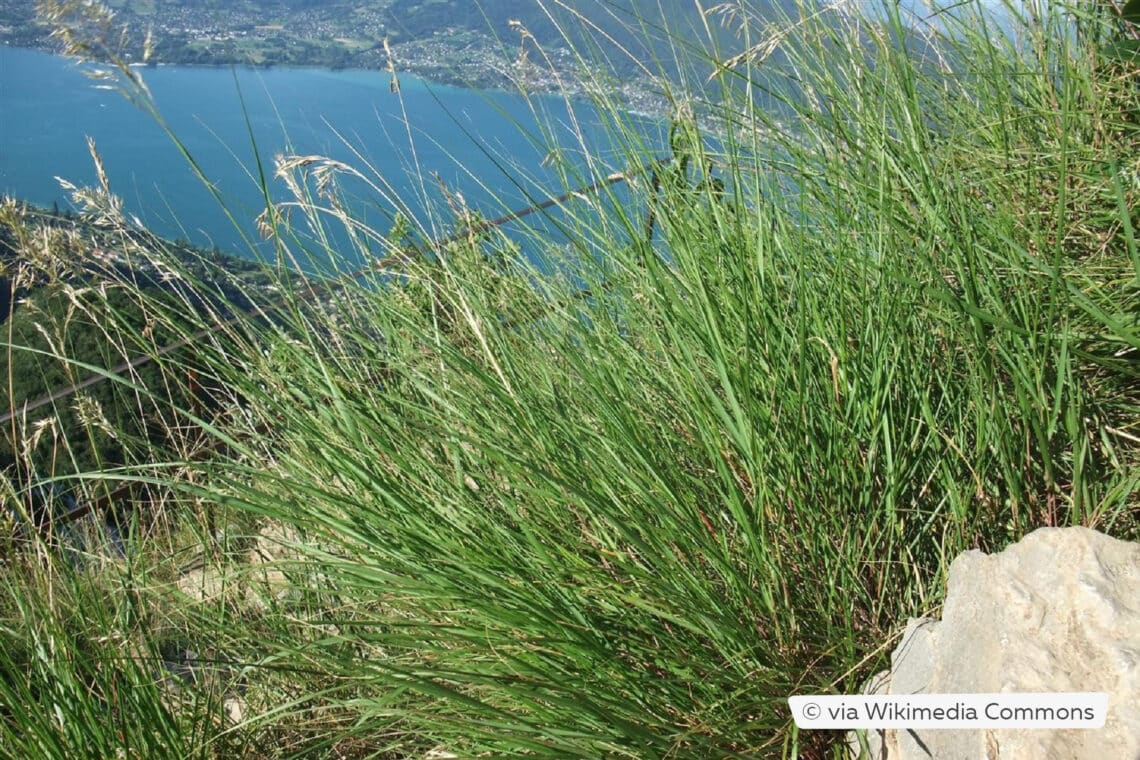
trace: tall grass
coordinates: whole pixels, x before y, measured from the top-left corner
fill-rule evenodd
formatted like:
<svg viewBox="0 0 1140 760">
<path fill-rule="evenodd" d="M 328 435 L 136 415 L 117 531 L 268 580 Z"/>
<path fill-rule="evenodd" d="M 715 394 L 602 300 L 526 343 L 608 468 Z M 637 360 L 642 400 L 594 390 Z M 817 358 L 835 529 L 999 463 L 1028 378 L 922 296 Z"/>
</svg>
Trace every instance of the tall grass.
<svg viewBox="0 0 1140 760">
<path fill-rule="evenodd" d="M 220 443 L 180 481 L 155 465 L 138 474 L 216 509 L 223 529 L 174 532 L 162 550 L 145 547 L 146 584 L 126 564 L 96 577 L 148 612 L 101 625 L 152 642 L 156 615 L 187 640 L 206 641 L 246 706 L 237 725 L 226 724 L 216 690 L 182 710 L 149 686 L 137 658 L 96 650 L 94 684 L 127 677 L 146 695 L 138 723 L 195 753 L 301 756 L 518 756 L 619 757 L 842 756 L 840 735 L 798 733 L 785 706 L 790 693 L 855 692 L 885 658 L 906 617 L 937 613 L 949 560 L 966 548 L 996 551 L 1040 525 L 1083 525 L 1138 538 L 1140 295 L 1135 211 L 1140 190 L 1137 65 L 1101 56 L 1122 28 L 1106 9 L 1010 5 L 1004 32 L 976 23 L 984 8 L 967 4 L 922 26 L 896 9 L 839 6 L 772 21 L 729 3 L 710 11 L 709 22 L 737 24 L 741 50 L 716 52 L 702 99 L 673 83 L 672 162 L 611 203 L 587 198 L 561 212 L 569 248 L 533 240 L 562 276 L 539 273 L 494 231 L 474 231 L 398 272 L 362 276 L 314 303 L 297 299 L 269 321 L 219 328 L 197 357 L 231 401 L 211 415 L 182 410 Z M 0 689 L 8 742 L 23 733 L 77 751 L 81 727 L 99 726 L 96 689 L 62 720 L 52 693 L 20 685 L 47 674 L 76 679 L 72 659 L 11 656 Z M 330 163 L 281 161 L 314 225 L 354 222 L 329 189 Z M 198 545 L 219 586 L 200 602 L 171 592 L 179 545 Z M 33 580 L 5 582 L 11 612 L 64 623 Z M 600 174 L 650 159 L 632 123 L 613 110 L 614 137 L 629 153 Z M 188 334 L 210 320 L 180 312 L 164 318 Z M 755 107 L 759 90 L 783 102 L 775 112 Z M 141 746 L 104 732 L 107 750 Z M 278 226 L 280 251 L 295 244 Z"/>
</svg>

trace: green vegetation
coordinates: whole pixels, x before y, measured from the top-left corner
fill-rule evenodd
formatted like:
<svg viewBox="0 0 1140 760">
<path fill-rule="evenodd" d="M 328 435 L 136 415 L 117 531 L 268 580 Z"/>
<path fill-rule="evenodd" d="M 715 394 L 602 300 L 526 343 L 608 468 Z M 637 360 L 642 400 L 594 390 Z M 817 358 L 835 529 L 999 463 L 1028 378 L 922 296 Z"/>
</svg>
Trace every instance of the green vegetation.
<svg viewBox="0 0 1140 760">
<path fill-rule="evenodd" d="M 248 309 L 252 302 L 247 292 L 264 288 L 268 281 L 260 266 L 158 239 L 136 230 L 115 232 L 92 222 L 28 207 L 8 199 L 0 202 L 0 259 L 3 263 L 4 317 L 0 323 L 8 349 L 0 354 L 0 377 L 4 377 L 4 411 L 16 413 L 0 430 L 0 470 L 17 492 L 40 480 L 153 460 L 156 446 L 168 441 L 170 430 L 181 427 L 170 409 L 196 403 L 187 392 L 189 350 L 129 368 L 126 383 L 101 382 L 40 408 L 24 408 L 49 393 L 69 387 L 142 356 L 154 355 L 183 336 L 182 331 L 156 318 L 173 308 L 215 314 L 219 308 Z M 207 290 L 187 283 L 213 283 Z M 7 298 L 14 286 L 16 298 L 10 305 Z"/>
<path fill-rule="evenodd" d="M 978 7 L 961 5 L 918 34 L 890 3 L 871 18 L 848 10 L 761 21 L 735 5 L 721 20 L 739 27 L 742 49 L 715 52 L 720 73 L 695 96 L 676 93 L 669 164 L 623 193 L 580 197 L 552 217 L 570 234 L 569 250 L 541 240 L 545 275 L 452 197 L 434 223 L 462 231 L 432 256 L 346 280 L 314 300 L 283 264 L 297 257 L 299 214 L 318 231 L 339 224 L 395 253 L 426 232 L 402 221 L 392 231 L 360 230 L 335 192 L 337 175 L 369 171 L 311 157 L 282 157 L 276 173 L 297 195 L 290 225 L 278 206 L 264 214 L 286 307 L 265 324 L 247 318 L 223 325 L 209 314 L 143 298 L 157 327 L 184 336 L 212 327 L 192 359 L 220 395 L 213 415 L 167 409 L 211 445 L 84 481 L 126 478 L 162 488 L 161 523 L 131 536 L 123 558 L 76 565 L 45 541 L 11 553 L 0 588 L 0 743 L 10 755 L 192 757 L 841 757 L 841 735 L 798 733 L 784 701 L 790 693 L 853 692 L 880 667 L 906 617 L 937 613 L 949 560 L 969 547 L 995 551 L 1041 525 L 1079 525 L 1140 539 L 1140 98 L 1133 26 L 1110 7 L 1050 7 L 1042 18 L 1006 7 L 1007 34 L 978 22 Z M 628 168 L 653 158 L 627 116 L 609 111 Z M 562 165 L 568 189 L 615 170 L 599 160 L 585 173 Z M 754 107 L 759 86 L 786 96 L 779 118 Z M 790 82 L 764 67 L 778 53 Z"/>
</svg>

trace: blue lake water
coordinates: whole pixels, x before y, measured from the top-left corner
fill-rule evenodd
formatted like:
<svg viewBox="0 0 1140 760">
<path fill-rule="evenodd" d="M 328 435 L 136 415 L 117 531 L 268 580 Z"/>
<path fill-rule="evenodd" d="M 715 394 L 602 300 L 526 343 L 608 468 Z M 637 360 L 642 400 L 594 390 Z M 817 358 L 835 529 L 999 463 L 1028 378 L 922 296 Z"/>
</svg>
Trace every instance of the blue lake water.
<svg viewBox="0 0 1140 760">
<path fill-rule="evenodd" d="M 157 122 L 114 90 L 85 76 L 73 61 L 40 52 L 0 47 L 0 192 L 43 206 L 69 207 L 70 200 L 54 177 L 62 177 L 80 186 L 96 184 L 96 173 L 86 145 L 87 135 L 96 141 L 113 191 L 124 199 L 125 208 L 156 233 L 247 256 L 253 253 L 245 240 L 258 240 L 254 220 L 265 204 L 256 178 L 256 155 L 271 176 L 275 154 L 325 155 L 359 167 L 385 181 L 421 220 L 425 198 L 438 206 L 444 204 L 434 174 L 487 217 L 565 189 L 543 160 L 556 145 L 575 163 L 584 146 L 612 170 L 626 165 L 606 136 L 597 114 L 587 106 L 569 107 L 557 97 L 526 98 L 512 93 L 465 90 L 401 76 L 401 97 L 392 93 L 385 73 L 294 68 L 255 69 L 165 66 L 140 70 L 168 127 L 180 138 L 235 217 L 236 228 Z M 345 185 L 359 213 L 385 231 L 393 205 L 358 182 Z M 281 182 L 272 182 L 274 200 L 290 198 Z"/>
</svg>

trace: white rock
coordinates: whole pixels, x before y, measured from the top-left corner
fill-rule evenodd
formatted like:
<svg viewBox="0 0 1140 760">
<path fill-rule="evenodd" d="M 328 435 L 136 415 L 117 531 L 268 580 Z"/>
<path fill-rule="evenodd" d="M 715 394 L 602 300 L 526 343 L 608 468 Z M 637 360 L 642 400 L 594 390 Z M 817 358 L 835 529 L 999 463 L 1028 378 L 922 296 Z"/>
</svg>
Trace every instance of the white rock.
<svg viewBox="0 0 1140 760">
<path fill-rule="evenodd" d="M 1050 692 L 1108 692 L 1107 722 L 1102 730 L 932 730 L 926 729 L 869 731 L 867 738 L 874 759 L 903 760 L 1033 760 L 1078 758 L 1140 760 L 1140 544 L 1121 541 L 1084 528 L 1038 529 L 1001 553 L 988 556 L 977 550 L 964 553 L 952 562 L 941 622 L 929 619 L 910 619 L 902 641 L 892 654 L 892 669 L 871 680 L 867 693 L 896 694 Z M 851 747 L 857 756 L 859 744 L 850 736 Z"/>
<path fill-rule="evenodd" d="M 223 700 L 223 709 L 229 721 L 235 725 L 240 724 L 244 719 L 246 711 L 246 705 L 245 700 L 240 697 L 229 697 Z"/>
<path fill-rule="evenodd" d="M 223 573 L 213 567 L 203 567 L 188 571 L 179 577 L 175 583 L 181 592 L 198 601 L 205 602 L 213 601 L 219 598 L 227 587 L 227 584 L 232 586 L 232 581 Z"/>
</svg>

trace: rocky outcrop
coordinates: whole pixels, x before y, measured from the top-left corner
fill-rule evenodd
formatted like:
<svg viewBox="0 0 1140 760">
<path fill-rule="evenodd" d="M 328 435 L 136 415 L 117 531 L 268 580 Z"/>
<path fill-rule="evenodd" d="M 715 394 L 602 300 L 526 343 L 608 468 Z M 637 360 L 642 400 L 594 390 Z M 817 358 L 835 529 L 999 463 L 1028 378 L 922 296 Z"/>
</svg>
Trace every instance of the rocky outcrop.
<svg viewBox="0 0 1140 760">
<path fill-rule="evenodd" d="M 898 647 L 892 652 L 892 668 L 870 680 L 867 693 L 894 695 L 1035 692 L 1108 692 L 1108 714 L 1103 730 L 1016 729 L 944 730 L 923 729 L 867 731 L 867 742 L 874 760 L 1027 760 L 1078 758 L 1140 760 L 1140 544 L 1121 541 L 1084 528 L 1040 529 L 998 554 L 986 555 L 979 551 L 965 552 L 952 563 L 941 621 L 912 618 Z M 851 746 L 857 756 L 859 744 L 852 734 Z"/>
<path fill-rule="evenodd" d="M 292 528 L 275 523 L 270 523 L 263 526 L 255 537 L 243 563 L 210 564 L 201 556 L 197 565 L 184 571 L 175 582 L 181 592 L 199 601 L 214 601 L 224 596 L 233 601 L 242 601 L 251 609 L 264 610 L 273 598 L 279 601 L 291 591 L 291 585 L 283 569 L 299 558 L 300 537 Z"/>
</svg>

